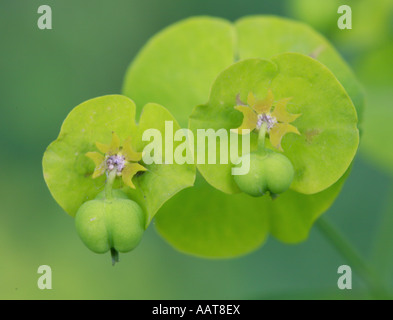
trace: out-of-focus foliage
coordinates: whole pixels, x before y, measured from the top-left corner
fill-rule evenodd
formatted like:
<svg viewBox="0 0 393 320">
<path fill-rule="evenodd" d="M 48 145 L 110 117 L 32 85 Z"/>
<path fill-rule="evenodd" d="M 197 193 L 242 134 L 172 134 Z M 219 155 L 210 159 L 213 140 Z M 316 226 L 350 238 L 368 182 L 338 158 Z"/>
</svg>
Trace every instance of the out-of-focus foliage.
<svg viewBox="0 0 393 320">
<path fill-rule="evenodd" d="M 368 159 L 389 172 L 393 172 L 393 150 L 387 142 L 393 140 L 393 128 L 391 124 L 393 120 L 393 113 L 392 102 L 393 96 L 391 88 L 393 84 L 392 70 L 393 44 L 393 0 L 376 0 L 371 2 L 366 0 L 347 1 L 341 0 L 327 0 L 323 1 L 303 0 L 291 1 L 288 11 L 297 18 L 309 23 L 326 34 L 338 47 L 342 51 L 353 59 L 352 63 L 358 76 L 364 87 L 367 100 L 362 127 L 364 133 L 362 137 L 361 150 Z M 349 5 L 352 10 L 352 30 L 340 30 L 337 26 L 337 20 L 339 16 L 336 9 L 341 5 Z M 329 14 L 325 14 L 322 10 L 313 10 L 320 5 L 328 7 Z"/>
<path fill-rule="evenodd" d="M 368 106 L 365 110 L 365 114 L 363 127 L 364 131 L 363 139 L 361 145 L 361 149 L 367 158 L 386 169 L 393 174 L 393 98 L 393 74 L 392 70 L 393 60 L 393 42 L 388 42 L 369 53 L 367 53 L 358 58 L 355 64 L 359 75 L 366 87 Z"/>
<path fill-rule="evenodd" d="M 321 1 L 307 0 L 295 0 L 289 2 L 288 10 L 297 18 L 309 24 L 321 31 L 331 39 L 338 46 L 343 50 L 350 52 L 356 55 L 360 51 L 369 50 L 392 37 L 389 34 L 393 27 L 392 21 L 393 15 L 393 1 L 389 0 L 375 0 L 371 1 L 367 0 L 325 0 Z M 338 28 L 337 23 L 338 17 L 344 13 L 338 13 L 338 8 L 343 5 L 350 6 L 352 13 L 352 30 L 342 30 Z"/>
</svg>

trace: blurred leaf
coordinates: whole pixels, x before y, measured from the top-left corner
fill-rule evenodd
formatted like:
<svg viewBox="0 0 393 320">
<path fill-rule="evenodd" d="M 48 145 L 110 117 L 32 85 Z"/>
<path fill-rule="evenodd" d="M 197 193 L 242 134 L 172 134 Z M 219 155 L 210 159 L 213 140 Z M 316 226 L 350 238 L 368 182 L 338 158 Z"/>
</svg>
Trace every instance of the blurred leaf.
<svg viewBox="0 0 393 320">
<path fill-rule="evenodd" d="M 289 190 L 274 200 L 269 197 L 254 198 L 243 193 L 228 195 L 213 188 L 200 178 L 194 187 L 183 191 L 165 204 L 156 216 L 156 226 L 160 234 L 172 245 L 180 251 L 202 257 L 219 258 L 229 258 L 246 254 L 256 249 L 263 244 L 269 232 L 278 239 L 286 243 L 297 243 L 305 240 L 308 236 L 311 227 L 314 222 L 323 212 L 329 208 L 339 193 L 347 176 L 346 174 L 335 184 L 322 192 L 312 195 L 300 194 Z"/>
<path fill-rule="evenodd" d="M 391 142 L 393 138 L 393 129 L 392 125 L 393 121 L 393 107 L 392 109 L 393 94 L 391 90 L 382 90 L 374 89 L 369 91 L 368 97 L 369 99 L 369 107 L 365 113 L 364 129 L 364 133 L 361 144 L 361 150 L 366 157 L 379 166 L 393 174 L 393 149 L 391 146 Z"/>
<path fill-rule="evenodd" d="M 135 124 L 135 104 L 129 99 L 123 96 L 111 95 L 88 100 L 72 110 L 63 123 L 59 136 L 47 149 L 43 158 L 43 168 L 45 180 L 54 198 L 67 213 L 74 216 L 79 207 L 86 201 L 94 198 L 105 186 L 105 175 L 93 180 L 91 176 L 94 169 L 94 163 L 84 155 L 90 151 L 96 151 L 95 142 L 109 143 L 113 132 L 119 136 L 122 142 L 130 136 L 135 150 L 141 151 L 148 142 L 142 142 L 141 137 L 147 125 L 150 129 L 157 129 L 163 133 L 165 120 L 174 121 L 174 130 L 179 129 L 178 125 L 168 111 L 159 105 L 153 104 L 146 105 L 140 120 L 140 125 Z M 195 167 L 188 165 L 167 164 L 151 166 L 146 165 L 147 171 L 133 179 L 137 188 L 134 192 L 128 186 L 123 187 L 126 192 L 145 209 L 150 220 L 162 204 L 181 189 L 192 185 L 195 177 Z M 117 187 L 122 186 L 118 182 Z"/>
<path fill-rule="evenodd" d="M 338 17 L 337 12 L 340 0 L 325 0 L 321 1 L 309 0 L 292 0 L 288 2 L 288 7 L 290 12 L 293 16 L 319 30 L 325 32 L 329 31 L 333 27 L 337 27 L 337 21 Z"/>
<path fill-rule="evenodd" d="M 188 118 L 192 107 L 203 102 L 207 101 L 210 87 L 218 73 L 233 62 L 235 37 L 233 26 L 225 20 L 215 18 L 200 17 L 185 20 L 170 26 L 153 37 L 140 52 L 128 69 L 123 86 L 123 94 L 134 98 L 137 105 L 143 105 L 149 102 L 160 103 L 176 113 L 176 118 L 183 127 L 187 126 Z"/>
<path fill-rule="evenodd" d="M 393 149 L 390 142 L 393 138 L 393 107 L 392 109 L 393 94 L 392 90 L 393 76 L 392 72 L 387 71 L 392 66 L 393 48 L 393 43 L 389 42 L 378 49 L 367 53 L 358 59 L 356 63 L 357 69 L 359 76 L 366 85 L 368 102 L 368 107 L 365 111 L 364 126 L 364 136 L 362 137 L 361 150 L 366 157 L 378 165 L 393 173 Z"/>
<path fill-rule="evenodd" d="M 375 88 L 386 89 L 390 89 L 393 82 L 393 74 L 387 67 L 392 66 L 393 46 L 393 41 L 389 41 L 381 44 L 378 48 L 361 53 L 354 63 L 359 78 L 367 87 L 368 91 L 369 91 Z M 373 109 L 373 105 L 369 108 Z"/>
<path fill-rule="evenodd" d="M 255 59 L 244 60 L 231 66 L 219 75 L 212 88 L 209 102 L 194 109 L 190 119 L 190 128 L 196 134 L 199 129 L 226 129 L 229 134 L 229 129 L 238 128 L 239 122 L 235 115 L 236 97 L 240 95 L 241 100 L 245 101 L 249 92 L 253 92 L 258 99 L 262 99 L 266 96 L 268 88 L 272 90 L 275 101 L 286 98 L 292 98 L 287 107 L 290 113 L 302 115 L 292 123 L 302 135 L 288 134 L 284 136 L 282 144 L 284 151 L 284 155 L 290 159 L 295 169 L 295 177 L 291 187 L 295 191 L 302 193 L 309 194 L 320 192 L 333 184 L 344 174 L 351 163 L 356 153 L 359 141 L 356 112 L 351 100 L 331 72 L 324 66 L 313 59 L 303 55 L 292 53 L 286 53 L 274 57 L 271 61 Z M 225 192 L 232 193 L 239 191 L 233 179 L 232 172 L 232 164 L 210 164 L 206 163 L 196 165 L 204 177 L 214 187 Z M 223 143 L 216 140 L 218 159 Z M 252 151 L 256 150 L 255 142 Z M 206 154 L 209 147 L 207 143 Z"/>
<path fill-rule="evenodd" d="M 244 194 L 228 195 L 213 188 L 200 178 L 194 187 L 183 191 L 161 209 L 155 218 L 156 226 L 160 234 L 175 247 L 179 250 L 186 253 L 204 257 L 219 258 L 233 257 L 245 254 L 256 249 L 265 241 L 268 231 L 268 212 L 259 208 L 259 201 Z"/>
<path fill-rule="evenodd" d="M 391 30 L 390 26 L 393 15 L 393 1 L 389 0 L 373 0 L 371 4 L 369 0 L 358 0 L 349 4 L 348 1 L 341 0 L 339 5 L 348 4 L 352 7 L 352 16 L 353 28 L 350 30 L 341 30 L 338 28 L 335 29 L 334 40 L 338 46 L 348 51 L 358 52 L 361 50 L 368 50 L 372 47 L 376 47 L 382 42 L 386 41 L 391 35 Z"/>
<path fill-rule="evenodd" d="M 321 1 L 309 0 L 291 0 L 289 3 L 289 13 L 319 30 L 325 33 L 341 48 L 347 51 L 358 52 L 361 50 L 368 49 L 375 46 L 389 38 L 389 29 L 393 13 L 393 1 L 389 0 L 374 0 L 371 2 L 368 0 L 358 0 L 354 1 L 340 0 L 325 0 Z M 338 18 L 343 14 L 338 14 L 338 8 L 342 5 L 349 5 L 352 10 L 352 30 L 340 30 L 337 25 Z"/>
</svg>

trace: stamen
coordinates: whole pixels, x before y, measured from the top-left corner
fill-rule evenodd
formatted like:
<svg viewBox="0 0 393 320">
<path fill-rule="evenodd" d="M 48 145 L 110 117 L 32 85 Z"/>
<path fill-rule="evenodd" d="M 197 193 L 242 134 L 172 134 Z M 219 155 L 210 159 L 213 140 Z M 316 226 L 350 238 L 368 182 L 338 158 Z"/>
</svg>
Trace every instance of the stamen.
<svg viewBox="0 0 393 320">
<path fill-rule="evenodd" d="M 260 129 L 263 123 L 266 123 L 266 129 L 268 133 L 273 127 L 274 127 L 277 122 L 277 119 L 269 114 L 264 113 L 258 115 L 257 125 L 256 128 L 259 129 Z"/>
<path fill-rule="evenodd" d="M 106 166 L 108 171 L 112 171 L 112 170 L 116 169 L 118 173 L 121 173 L 126 163 L 125 157 L 120 155 L 112 155 L 114 156 L 109 156 L 106 160 Z"/>
</svg>

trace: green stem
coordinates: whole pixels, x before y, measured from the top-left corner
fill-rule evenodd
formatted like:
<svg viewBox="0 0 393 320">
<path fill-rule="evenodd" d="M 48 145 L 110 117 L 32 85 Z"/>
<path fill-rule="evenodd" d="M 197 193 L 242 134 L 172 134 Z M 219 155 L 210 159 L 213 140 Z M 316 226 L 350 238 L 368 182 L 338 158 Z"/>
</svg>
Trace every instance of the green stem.
<svg viewBox="0 0 393 320">
<path fill-rule="evenodd" d="M 113 266 L 117 263 L 119 262 L 119 253 L 116 249 L 112 248 L 110 249 L 112 261 L 112 266 Z"/>
<path fill-rule="evenodd" d="M 113 185 L 117 175 L 117 170 L 113 170 L 109 172 L 106 183 L 105 188 L 105 196 L 106 200 L 111 200 L 113 199 L 112 188 L 113 190 Z M 119 253 L 116 249 L 112 248 L 110 250 L 112 262 L 113 267 L 117 262 L 119 262 Z"/>
<path fill-rule="evenodd" d="M 105 189 L 105 196 L 107 200 L 112 200 L 113 198 L 112 192 L 113 184 L 116 178 L 117 174 L 116 170 L 111 170 L 109 174 L 106 182 Z"/>
<path fill-rule="evenodd" d="M 265 143 L 267 130 L 267 126 L 266 123 L 262 123 L 262 124 L 259 130 L 258 139 L 258 150 L 260 151 L 264 151 L 265 149 Z"/>
<path fill-rule="evenodd" d="M 325 237 L 337 250 L 344 258 L 349 264 L 363 279 L 369 288 L 371 293 L 374 297 L 378 299 L 385 298 L 389 298 L 389 294 L 384 287 L 382 282 L 379 278 L 357 251 L 337 229 L 328 221 L 322 217 L 319 217 L 316 224 L 321 232 Z"/>
</svg>

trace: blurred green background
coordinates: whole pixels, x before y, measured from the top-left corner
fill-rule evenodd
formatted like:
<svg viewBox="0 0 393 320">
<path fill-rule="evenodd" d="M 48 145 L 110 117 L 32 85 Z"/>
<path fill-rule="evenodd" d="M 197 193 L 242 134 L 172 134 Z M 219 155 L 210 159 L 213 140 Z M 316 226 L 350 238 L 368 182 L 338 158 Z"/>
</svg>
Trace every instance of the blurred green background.
<svg viewBox="0 0 393 320">
<path fill-rule="evenodd" d="M 229 260 L 206 260 L 182 254 L 170 247 L 156 232 L 153 225 L 149 227 L 140 246 L 132 253 L 121 255 L 121 262 L 112 268 L 109 255 L 98 255 L 89 251 L 78 238 L 72 218 L 62 211 L 50 195 L 42 176 L 41 159 L 46 146 L 57 137 L 62 121 L 73 107 L 90 98 L 120 92 L 126 68 L 138 51 L 153 34 L 172 23 L 192 15 L 211 15 L 233 20 L 249 14 L 275 14 L 309 22 L 333 42 L 352 66 L 364 85 L 368 101 L 363 127 L 363 141 L 352 172 L 340 196 L 325 216 L 343 233 L 383 278 L 388 288 L 393 286 L 393 246 L 392 242 L 393 214 L 393 150 L 392 146 L 393 96 L 392 89 L 393 26 L 392 1 L 376 1 L 350 0 L 345 2 L 353 7 L 353 30 L 338 30 L 337 25 L 337 8 L 342 1 L 330 0 L 322 15 L 315 4 L 323 1 L 273 0 L 256 1 L 250 0 L 151 0 L 145 1 L 123 0 L 47 1 L 25 0 L 0 0 L 0 162 L 0 299 L 254 299 L 289 298 L 370 298 L 364 282 L 355 275 L 352 291 L 340 291 L 337 287 L 337 268 L 346 262 L 314 227 L 307 242 L 291 246 L 282 244 L 271 238 L 257 251 L 241 258 Z M 37 26 L 37 8 L 43 4 L 51 5 L 53 12 L 53 30 L 39 30 Z M 39 290 L 37 268 L 45 264 L 51 266 L 53 275 L 53 290 Z"/>
</svg>

